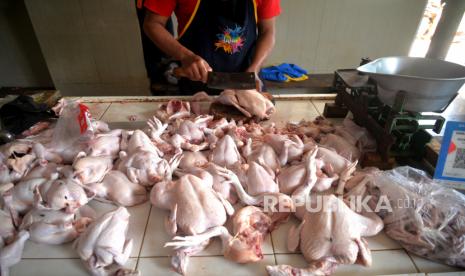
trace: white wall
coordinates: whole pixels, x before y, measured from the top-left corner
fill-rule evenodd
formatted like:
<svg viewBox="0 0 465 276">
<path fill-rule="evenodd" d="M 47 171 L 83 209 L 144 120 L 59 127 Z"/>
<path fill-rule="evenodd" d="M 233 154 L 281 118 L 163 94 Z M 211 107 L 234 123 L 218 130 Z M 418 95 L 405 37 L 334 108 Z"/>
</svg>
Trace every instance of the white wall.
<svg viewBox="0 0 465 276">
<path fill-rule="evenodd" d="M 44 60 L 25 7 L 23 2 L 18 0 L 0 0 L 0 87 L 4 86 L 19 87 L 51 87 L 53 84 Z"/>
<path fill-rule="evenodd" d="M 121 0 L 25 0 L 26 5 L 55 86 L 65 95 L 148 95 L 149 84 L 147 79 L 143 60 L 140 34 L 135 7 L 135 1 Z"/>
<path fill-rule="evenodd" d="M 140 33 L 133 0 L 24 0 L 54 84 L 65 95 L 139 95 L 148 94 L 148 82 L 143 61 Z M 282 0 L 282 13 L 277 22 L 277 38 L 275 50 L 267 63 L 292 62 L 309 69 L 311 73 L 330 73 L 339 68 L 353 68 L 357 66 L 361 57 L 375 57 L 394 55 L 407 55 L 426 5 L 426 0 Z"/>
<path fill-rule="evenodd" d="M 281 0 L 282 14 L 277 20 L 277 38 L 275 50 L 266 63 L 271 64 L 283 62 L 291 62 L 302 66 L 314 73 L 328 73 L 341 68 L 354 68 L 359 64 L 361 56 L 373 58 L 392 55 L 407 55 L 414 38 L 426 4 L 426 0 Z"/>
</svg>

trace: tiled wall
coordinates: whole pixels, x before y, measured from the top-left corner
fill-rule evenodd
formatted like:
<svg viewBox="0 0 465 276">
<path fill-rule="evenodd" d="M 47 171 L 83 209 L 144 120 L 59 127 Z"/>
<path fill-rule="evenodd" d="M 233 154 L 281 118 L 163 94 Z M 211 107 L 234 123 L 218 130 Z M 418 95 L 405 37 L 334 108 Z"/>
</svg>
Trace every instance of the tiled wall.
<svg viewBox="0 0 465 276">
<path fill-rule="evenodd" d="M 276 46 L 268 63 L 291 62 L 296 63 L 314 72 L 328 73 L 340 68 L 352 68 L 359 63 L 361 57 L 369 57 L 373 58 L 392 55 L 407 55 L 413 41 L 427 1 L 423 0 L 288 0 L 281 0 L 282 13 L 277 22 L 277 35 Z"/>
<path fill-rule="evenodd" d="M 148 94 L 148 83 L 143 62 L 142 51 L 134 1 L 118 0 L 25 0 L 26 5 L 37 36 L 55 85 L 65 95 L 141 95 Z"/>
<path fill-rule="evenodd" d="M 0 87 L 5 86 L 26 86 L 30 87 L 41 86 L 45 87 L 53 85 L 44 60 L 25 7 L 23 1 L 13 0 L 0 0 Z"/>
</svg>

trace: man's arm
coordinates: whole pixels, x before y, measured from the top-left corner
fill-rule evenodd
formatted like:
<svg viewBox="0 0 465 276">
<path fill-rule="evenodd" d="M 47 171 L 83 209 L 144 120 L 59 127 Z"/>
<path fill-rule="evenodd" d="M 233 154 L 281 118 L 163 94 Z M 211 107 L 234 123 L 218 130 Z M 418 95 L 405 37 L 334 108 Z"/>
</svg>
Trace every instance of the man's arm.
<svg viewBox="0 0 465 276">
<path fill-rule="evenodd" d="M 186 77 L 192 80 L 206 82 L 207 78 L 207 73 L 212 70 L 206 61 L 179 43 L 165 28 L 168 18 L 147 10 L 143 26 L 144 31 L 146 34 L 154 43 L 159 49 L 169 56 L 177 60 L 181 61 Z"/>
<path fill-rule="evenodd" d="M 269 55 L 274 47 L 275 41 L 275 18 L 271 18 L 269 19 L 263 19 L 258 22 L 258 37 L 254 54 L 250 65 L 246 71 L 249 72 L 253 72 L 258 73 L 262 64 Z"/>
</svg>

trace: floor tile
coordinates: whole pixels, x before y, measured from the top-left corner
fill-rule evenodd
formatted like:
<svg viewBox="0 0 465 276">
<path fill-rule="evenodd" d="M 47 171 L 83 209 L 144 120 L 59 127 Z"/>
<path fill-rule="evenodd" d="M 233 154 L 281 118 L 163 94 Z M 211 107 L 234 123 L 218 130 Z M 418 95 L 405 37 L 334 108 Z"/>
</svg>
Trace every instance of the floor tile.
<svg viewBox="0 0 465 276">
<path fill-rule="evenodd" d="M 171 238 L 165 230 L 164 224 L 164 220 L 170 213 L 155 207 L 152 207 L 150 214 L 148 223 L 140 256 L 143 257 L 169 256 L 170 256 L 172 250 L 163 247 L 165 243 L 171 240 Z"/>
<path fill-rule="evenodd" d="M 149 201 L 145 203 L 137 206 L 127 208 L 130 214 L 130 220 L 129 224 L 128 237 L 133 239 L 133 248 L 130 257 L 138 257 L 142 244 L 143 237 L 149 214 L 151 206 Z M 102 215 L 107 212 L 116 209 L 117 207 L 111 204 L 103 203 L 94 200 L 88 204 L 96 210 L 98 216 Z"/>
<path fill-rule="evenodd" d="M 169 214 L 169 212 L 153 207 L 151 211 L 142 249 L 140 257 L 151 257 L 170 256 L 172 253 L 172 249 L 163 247 L 165 243 L 171 241 L 171 237 L 165 232 L 164 221 Z M 223 252 L 221 241 L 219 238 L 214 238 L 205 250 L 198 253 L 197 256 L 222 256 Z M 273 248 L 271 242 L 271 237 L 268 235 L 262 247 L 263 254 L 273 254 Z M 231 220 L 229 218 L 226 226 L 232 234 Z"/>
<path fill-rule="evenodd" d="M 409 253 L 420 272 L 430 273 L 441 272 L 450 272 L 465 271 L 465 269 L 446 265 L 441 263 L 435 262 L 429 260 Z"/>
<path fill-rule="evenodd" d="M 282 121 L 289 122 L 287 121 L 293 122 L 297 122 L 303 119 L 308 120 L 312 120 L 319 115 L 318 111 L 314 107 L 310 100 L 299 101 L 277 100 L 276 103 L 276 112 L 272 115 L 271 120 L 274 122 L 284 122 Z"/>
<path fill-rule="evenodd" d="M 291 216 L 291 217 L 287 223 L 279 225 L 277 229 L 272 232 L 272 238 L 274 250 L 275 253 L 291 253 L 287 248 L 287 242 L 288 234 L 290 229 L 293 225 L 298 226 L 300 222 L 298 219 L 293 216 Z M 300 251 L 299 247 L 296 252 L 296 253 L 300 252 Z"/>
<path fill-rule="evenodd" d="M 377 235 L 373 237 L 367 237 L 366 240 L 368 241 L 369 247 L 372 250 L 376 251 L 376 250 L 397 249 L 402 249 L 402 246 L 394 240 L 387 236 L 383 230 L 382 232 L 381 232 Z"/>
<path fill-rule="evenodd" d="M 146 121 L 150 118 L 154 116 L 155 112 L 162 103 L 156 102 L 127 102 L 125 103 L 112 103 L 110 107 L 101 119 L 106 122 L 121 122 L 142 121 Z M 131 117 L 134 116 L 134 118 Z"/>
<path fill-rule="evenodd" d="M 27 259 L 23 260 L 12 268 L 11 267 L 10 274 L 12 276 L 23 276 L 27 275 L 42 276 L 86 276 L 90 274 L 82 263 L 80 259 Z M 125 267 L 134 269 L 137 262 L 137 258 L 130 258 L 126 264 Z"/>
<path fill-rule="evenodd" d="M 107 109 L 110 105 L 110 103 L 85 103 L 84 101 L 84 104 L 88 107 L 91 114 L 92 118 L 99 120 L 104 114 Z"/>
<path fill-rule="evenodd" d="M 213 276 L 222 275 L 234 276 L 235 275 L 241 276 L 250 275 L 267 275 L 265 266 L 275 264 L 273 255 L 265 255 L 263 260 L 257 263 L 243 264 L 237 264 L 220 256 L 204 257 L 191 257 L 186 274 L 191 275 Z M 158 258 L 140 258 L 138 268 L 142 275 L 171 275 L 173 276 L 178 275 L 170 268 L 170 258 L 166 257 L 162 257 Z"/>
<path fill-rule="evenodd" d="M 388 251 L 376 251 L 372 252 L 373 262 L 371 267 L 364 267 L 360 265 L 343 265 L 337 268 L 333 276 L 342 275 L 384 275 L 406 273 L 416 273 L 416 269 L 406 253 L 402 250 L 390 250 Z M 297 267 L 305 268 L 308 264 L 307 263 L 301 254 L 276 254 L 276 260 L 278 264 L 288 264 Z"/>
<path fill-rule="evenodd" d="M 23 253 L 22 258 L 24 259 L 31 258 L 29 259 L 44 258 L 78 258 L 78 256 L 72 247 L 73 242 L 65 244 L 59 245 L 50 245 L 38 243 L 31 241 L 27 241 Z"/>
</svg>

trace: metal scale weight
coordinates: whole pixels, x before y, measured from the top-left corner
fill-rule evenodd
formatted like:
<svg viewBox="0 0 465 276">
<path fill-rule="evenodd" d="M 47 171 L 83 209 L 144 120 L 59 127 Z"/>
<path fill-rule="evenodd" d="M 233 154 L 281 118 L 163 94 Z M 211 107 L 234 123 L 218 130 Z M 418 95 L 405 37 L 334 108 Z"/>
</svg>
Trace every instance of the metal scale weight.
<svg viewBox="0 0 465 276">
<path fill-rule="evenodd" d="M 324 115 L 328 117 L 346 117 L 348 110 L 352 113 L 353 119 L 357 124 L 366 128 L 376 140 L 378 145 L 378 155 L 368 154 L 361 161 L 363 167 L 373 165 L 387 169 L 394 165 L 396 157 L 423 158 L 425 151 L 425 147 L 432 137 L 427 130 L 431 130 L 439 135 L 446 119 L 438 114 L 431 114 L 433 111 L 437 113 L 443 112 L 456 96 L 457 92 L 465 81 L 465 67 L 444 61 L 419 58 L 399 57 L 387 57 L 370 62 L 366 59 L 362 59 L 361 67 L 354 69 L 342 69 L 335 72 L 333 85 L 337 95 L 334 103 L 325 104 Z"/>
</svg>

